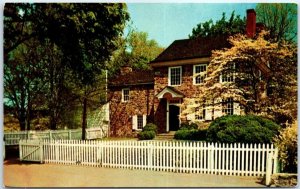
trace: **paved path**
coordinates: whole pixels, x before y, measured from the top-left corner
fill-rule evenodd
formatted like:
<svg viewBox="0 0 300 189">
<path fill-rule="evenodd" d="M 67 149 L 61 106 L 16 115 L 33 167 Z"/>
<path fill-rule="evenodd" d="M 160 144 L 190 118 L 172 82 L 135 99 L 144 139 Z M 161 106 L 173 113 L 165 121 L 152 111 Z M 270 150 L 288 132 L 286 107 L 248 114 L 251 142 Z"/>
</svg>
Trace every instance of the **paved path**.
<svg viewBox="0 0 300 189">
<path fill-rule="evenodd" d="M 135 170 L 108 168 L 86 167 L 82 166 L 49 164 L 42 164 L 20 163 L 16 160 L 4 161 L 4 171 L 3 175 L 4 185 L 8 187 L 264 187 L 264 185 L 260 184 L 259 185 L 260 179 L 253 177 L 225 176 L 202 174 L 174 173 L 153 171 Z"/>
</svg>

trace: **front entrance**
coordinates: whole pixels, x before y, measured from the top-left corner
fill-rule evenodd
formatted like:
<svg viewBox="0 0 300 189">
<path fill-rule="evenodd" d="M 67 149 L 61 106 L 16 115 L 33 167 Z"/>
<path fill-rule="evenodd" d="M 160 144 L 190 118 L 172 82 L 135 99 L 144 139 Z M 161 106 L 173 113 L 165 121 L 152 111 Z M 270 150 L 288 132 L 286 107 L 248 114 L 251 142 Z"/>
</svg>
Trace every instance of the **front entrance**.
<svg viewBox="0 0 300 189">
<path fill-rule="evenodd" d="M 180 121 L 179 120 L 180 108 L 178 106 L 174 105 L 169 105 L 169 130 L 172 131 L 177 131 L 179 128 Z"/>
</svg>

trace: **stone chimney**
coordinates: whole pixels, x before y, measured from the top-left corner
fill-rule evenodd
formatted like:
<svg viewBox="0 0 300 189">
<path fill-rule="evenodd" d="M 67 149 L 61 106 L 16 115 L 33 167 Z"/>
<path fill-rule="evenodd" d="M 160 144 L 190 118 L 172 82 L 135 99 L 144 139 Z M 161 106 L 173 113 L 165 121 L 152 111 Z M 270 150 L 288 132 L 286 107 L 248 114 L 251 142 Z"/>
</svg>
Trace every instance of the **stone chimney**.
<svg viewBox="0 0 300 189">
<path fill-rule="evenodd" d="M 246 28 L 246 33 L 247 37 L 252 38 L 255 36 L 256 32 L 256 13 L 254 9 L 248 9 L 247 12 Z"/>
<path fill-rule="evenodd" d="M 132 67 L 128 65 L 123 65 L 120 70 L 121 71 L 121 75 L 124 75 L 129 73 L 132 72 Z"/>
</svg>

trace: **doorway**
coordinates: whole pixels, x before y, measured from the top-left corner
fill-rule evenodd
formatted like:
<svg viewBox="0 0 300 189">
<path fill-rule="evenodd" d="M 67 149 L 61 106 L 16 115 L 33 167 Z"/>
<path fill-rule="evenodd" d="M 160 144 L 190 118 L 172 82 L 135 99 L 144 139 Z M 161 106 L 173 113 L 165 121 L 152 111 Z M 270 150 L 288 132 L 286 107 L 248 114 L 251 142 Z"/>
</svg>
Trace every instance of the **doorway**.
<svg viewBox="0 0 300 189">
<path fill-rule="evenodd" d="M 177 131 L 179 128 L 180 121 L 179 120 L 180 108 L 178 106 L 174 105 L 169 105 L 169 130 L 172 131 Z"/>
</svg>

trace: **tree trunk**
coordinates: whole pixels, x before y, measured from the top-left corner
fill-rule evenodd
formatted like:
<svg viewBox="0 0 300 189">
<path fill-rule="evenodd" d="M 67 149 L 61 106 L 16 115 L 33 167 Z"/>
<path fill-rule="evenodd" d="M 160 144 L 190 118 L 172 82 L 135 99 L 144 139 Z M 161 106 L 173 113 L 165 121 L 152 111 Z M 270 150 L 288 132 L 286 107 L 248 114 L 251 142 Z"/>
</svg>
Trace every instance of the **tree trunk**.
<svg viewBox="0 0 300 189">
<path fill-rule="evenodd" d="M 85 134 L 87 123 L 87 99 L 85 96 L 83 100 L 83 104 L 82 119 L 82 140 L 85 140 L 86 137 Z"/>
<path fill-rule="evenodd" d="M 19 122 L 21 131 L 24 131 L 26 128 L 26 118 L 25 109 L 21 109 L 18 117 Z"/>
</svg>

